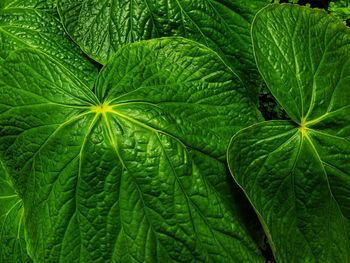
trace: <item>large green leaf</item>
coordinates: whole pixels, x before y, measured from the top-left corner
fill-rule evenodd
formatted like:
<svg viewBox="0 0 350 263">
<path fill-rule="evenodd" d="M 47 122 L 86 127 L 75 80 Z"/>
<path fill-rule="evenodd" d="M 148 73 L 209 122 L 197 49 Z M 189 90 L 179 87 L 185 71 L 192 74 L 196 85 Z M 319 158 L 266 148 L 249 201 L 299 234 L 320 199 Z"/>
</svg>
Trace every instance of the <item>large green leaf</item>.
<svg viewBox="0 0 350 263">
<path fill-rule="evenodd" d="M 217 159 L 223 159 L 230 134 L 261 119 L 256 109 L 245 96 L 241 82 L 211 50 L 194 42 L 179 38 L 141 42 L 121 48 L 112 60 L 103 68 L 97 81 L 96 96 L 74 76 L 61 65 L 41 53 L 29 50 L 19 51 L 10 55 L 0 72 L 0 152 L 24 201 L 26 229 L 29 253 L 36 262 L 226 262 L 263 262 L 260 252 L 250 236 L 241 214 L 240 200 L 234 199 L 234 193 L 229 193 L 225 165 Z"/>
<path fill-rule="evenodd" d="M 3 6 L 3 10 L 0 7 L 0 61 L 5 59 L 12 51 L 23 48 L 33 48 L 49 56 L 65 67 L 74 74 L 78 76 L 83 82 L 92 87 L 97 75 L 97 68 L 82 52 L 72 41 L 66 33 L 58 20 L 53 16 L 41 10 L 36 9 L 31 6 L 29 2 L 23 2 L 28 4 L 24 8 L 22 2 L 18 1 L 9 1 L 9 6 Z"/>
<path fill-rule="evenodd" d="M 103 64 L 122 46 L 128 43 L 145 39 L 176 35 L 195 40 L 215 50 L 236 73 L 244 80 L 256 81 L 258 75 L 251 50 L 250 29 L 250 23 L 255 13 L 260 9 L 271 2 L 267 0 L 233 1 L 221 0 L 106 0 L 101 1 L 87 0 L 58 0 L 58 9 L 63 23 L 71 36 L 90 57 Z M 256 91 L 256 87 L 252 87 L 252 91 Z"/>
<path fill-rule="evenodd" d="M 229 166 L 235 179 L 243 189 L 258 213 L 268 235 L 278 262 L 350 262 L 350 256 L 350 111 L 350 29 L 334 18 L 321 11 L 292 5 L 272 5 L 259 12 L 253 24 L 252 33 L 254 50 L 258 67 L 270 90 L 294 121 L 273 121 L 257 124 L 243 130 L 233 137 L 228 153 Z"/>
<path fill-rule="evenodd" d="M 24 239 L 23 218 L 24 213 L 23 210 L 23 202 L 15 191 L 9 178 L 1 162 L 0 163 L 0 245 L 0 262 L 9 263 L 23 263 L 32 262 L 26 251 L 26 244 Z"/>
</svg>

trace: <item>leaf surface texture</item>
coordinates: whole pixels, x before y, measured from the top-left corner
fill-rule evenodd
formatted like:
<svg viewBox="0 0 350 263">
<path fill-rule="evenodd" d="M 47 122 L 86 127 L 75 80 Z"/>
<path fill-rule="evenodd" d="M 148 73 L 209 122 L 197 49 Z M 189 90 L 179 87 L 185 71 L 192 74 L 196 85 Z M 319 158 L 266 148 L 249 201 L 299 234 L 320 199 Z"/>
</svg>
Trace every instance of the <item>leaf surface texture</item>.
<svg viewBox="0 0 350 263">
<path fill-rule="evenodd" d="M 41 9 L 38 1 L 27 2 L 15 1 L 9 1 L 8 5 L 4 2 L 3 7 L 0 11 L 0 61 L 5 59 L 12 51 L 25 48 L 32 48 L 50 57 L 63 66 L 87 85 L 92 88 L 97 75 L 97 68 L 73 42 L 65 32 L 62 25 L 55 17 Z"/>
<path fill-rule="evenodd" d="M 0 233 L 0 262 L 9 262 L 28 263 L 32 262 L 26 251 L 26 243 L 24 237 L 24 231 L 23 220 L 24 216 L 23 203 L 21 199 L 14 189 L 11 181 L 1 161 L 0 163 Z"/>
<path fill-rule="evenodd" d="M 349 236 L 350 230 L 350 115 L 350 32 L 348 28 L 335 18 L 327 16 L 325 12 L 304 7 L 288 5 L 272 5 L 259 12 L 253 24 L 252 33 L 254 50 L 258 67 L 269 88 L 282 107 L 286 110 L 292 121 L 272 121 L 254 125 L 240 132 L 233 137 L 228 153 L 228 161 L 234 178 L 241 186 L 257 211 L 268 235 L 277 261 L 282 262 L 348 262 L 350 258 Z"/>
<path fill-rule="evenodd" d="M 226 168 L 222 162 L 231 134 L 262 119 L 260 115 L 247 97 L 240 81 L 215 53 L 206 47 L 182 38 L 166 38 L 135 43 L 120 49 L 99 74 L 95 94 L 67 69 L 48 56 L 34 50 L 22 50 L 10 54 L 0 72 L 0 155 L 4 160 L 24 201 L 26 226 L 29 253 L 34 261 L 71 262 L 227 262 L 264 262 L 256 245 L 250 235 L 239 211 L 240 203 L 227 188 Z"/>
<path fill-rule="evenodd" d="M 261 8 L 267 5 L 271 1 L 265 0 L 235 1 L 219 0 L 137 0 L 104 0 L 100 1 L 86 0 L 58 0 L 58 9 L 63 23 L 69 34 L 84 51 L 88 56 L 105 65 L 109 58 L 121 47 L 126 44 L 137 41 L 154 38 L 170 36 L 182 36 L 196 41 L 209 47 L 219 54 L 222 59 L 228 64 L 241 79 L 248 82 L 259 78 L 252 53 L 250 34 L 250 23 L 255 13 Z M 256 97 L 257 83 L 251 85 L 249 91 Z"/>
</svg>

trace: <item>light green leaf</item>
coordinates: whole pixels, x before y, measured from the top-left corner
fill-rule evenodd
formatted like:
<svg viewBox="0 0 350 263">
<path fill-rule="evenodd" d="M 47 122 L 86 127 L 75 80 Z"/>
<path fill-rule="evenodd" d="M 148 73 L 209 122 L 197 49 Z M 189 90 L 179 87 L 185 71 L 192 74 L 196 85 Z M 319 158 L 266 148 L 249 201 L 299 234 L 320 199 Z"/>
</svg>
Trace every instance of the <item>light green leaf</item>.
<svg viewBox="0 0 350 263">
<path fill-rule="evenodd" d="M 0 61 L 5 59 L 12 51 L 23 48 L 32 48 L 47 55 L 61 64 L 74 74 L 78 76 L 86 85 L 92 87 L 97 75 L 97 68 L 81 51 L 72 41 L 64 31 L 63 27 L 57 19 L 51 15 L 43 11 L 32 8 L 22 8 L 20 3 L 12 1 L 10 6 L 0 10 Z M 19 3 L 19 7 L 14 5 Z"/>
<path fill-rule="evenodd" d="M 26 249 L 26 244 L 24 239 L 23 218 L 24 213 L 23 208 L 23 202 L 14 189 L 10 180 L 1 162 L 0 163 L 0 245 L 0 262 L 9 263 L 28 263 L 32 261 L 27 254 Z"/>
<path fill-rule="evenodd" d="M 268 236 L 278 262 L 348 262 L 350 258 L 349 234 L 350 228 L 350 76 L 350 30 L 338 20 L 329 16 L 324 12 L 303 7 L 288 5 L 272 5 L 260 11 L 253 23 L 252 33 L 254 50 L 258 67 L 272 93 L 294 121 L 288 122 L 271 121 L 255 125 L 241 131 L 233 137 L 228 152 L 228 160 L 231 171 L 235 179 L 245 192 L 256 210 Z"/>
<path fill-rule="evenodd" d="M 106 64 L 108 60 L 119 48 L 128 43 L 146 39 L 175 35 L 185 37 L 199 42 L 215 50 L 236 73 L 245 81 L 255 81 L 259 78 L 254 61 L 251 48 L 250 29 L 250 23 L 255 13 L 261 8 L 269 4 L 269 0 L 236 1 L 218 0 L 172 0 L 168 1 L 162 0 L 110 0 L 97 1 L 89 0 L 85 1 L 79 0 L 58 0 L 58 8 L 63 24 L 71 36 L 89 56 L 102 64 Z M 254 85 L 250 91 L 254 94 L 258 85 Z"/>
<path fill-rule="evenodd" d="M 0 73 L 0 128 L 0 153 L 13 175 L 16 186 L 24 197 L 26 230 L 30 255 L 38 262 L 225 262 L 264 262 L 259 250 L 249 234 L 241 213 L 240 200 L 234 199 L 234 193 L 228 194 L 225 164 L 217 160 L 224 157 L 230 134 L 261 119 L 256 109 L 242 93 L 241 83 L 212 50 L 180 37 L 135 43 L 121 49 L 103 69 L 97 81 L 96 96 L 63 67 L 40 53 L 26 50 L 10 54 Z"/>
<path fill-rule="evenodd" d="M 348 0 L 334 0 L 329 3 L 329 5 L 328 9 L 331 14 L 345 21 L 349 19 L 350 19 L 350 1 Z"/>
</svg>

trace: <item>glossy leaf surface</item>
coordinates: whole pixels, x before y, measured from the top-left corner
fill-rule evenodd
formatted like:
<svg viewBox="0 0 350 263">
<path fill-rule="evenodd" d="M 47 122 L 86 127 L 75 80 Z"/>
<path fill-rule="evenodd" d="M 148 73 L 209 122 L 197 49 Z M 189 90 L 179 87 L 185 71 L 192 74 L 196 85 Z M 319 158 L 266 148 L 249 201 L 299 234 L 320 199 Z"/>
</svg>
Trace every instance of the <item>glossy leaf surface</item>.
<svg viewBox="0 0 350 263">
<path fill-rule="evenodd" d="M 221 0 L 172 0 L 168 1 L 162 0 L 109 0 L 97 1 L 89 0 L 85 1 L 79 0 L 58 0 L 59 13 L 65 27 L 71 36 L 90 57 L 103 64 L 123 45 L 140 40 L 168 36 L 182 36 L 196 41 L 209 47 L 218 53 L 221 57 L 237 74 L 244 81 L 255 81 L 259 78 L 254 61 L 251 48 L 250 29 L 250 24 L 255 13 L 271 2 L 267 0 L 233 1 Z M 249 90 L 254 93 L 258 86 L 254 84 Z"/>
<path fill-rule="evenodd" d="M 63 66 L 87 85 L 92 87 L 97 75 L 97 68 L 81 51 L 71 40 L 64 30 L 57 18 L 41 10 L 34 8 L 36 5 L 30 2 L 13 1 L 9 1 L 7 5 L 0 9 L 0 61 L 5 59 L 12 51 L 24 48 L 32 48 L 42 53 L 47 55 Z"/>
<path fill-rule="evenodd" d="M 54 60 L 39 52 L 27 50 L 12 53 L 0 71 L 0 155 L 4 160 L 24 200 L 26 229 L 29 252 L 34 261 L 67 262 L 195 262 L 264 262 L 258 248 L 249 235 L 245 224 L 239 211 L 240 203 L 228 189 L 225 165 L 220 161 L 224 158 L 226 146 L 232 133 L 261 119 L 256 109 L 245 96 L 241 82 L 211 50 L 194 42 L 180 38 L 172 38 L 136 43 L 122 48 L 100 73 L 96 88 L 96 95 L 65 68 Z"/>
<path fill-rule="evenodd" d="M 350 258 L 349 236 L 350 232 L 350 83 L 350 30 L 338 20 L 329 16 L 324 12 L 303 7 L 288 5 L 272 5 L 261 11 L 253 22 L 252 37 L 258 67 L 272 93 L 286 111 L 293 121 L 273 121 L 254 125 L 240 132 L 233 137 L 228 153 L 230 169 L 235 179 L 243 189 L 258 213 L 268 235 L 278 262 L 348 262 Z"/>
</svg>

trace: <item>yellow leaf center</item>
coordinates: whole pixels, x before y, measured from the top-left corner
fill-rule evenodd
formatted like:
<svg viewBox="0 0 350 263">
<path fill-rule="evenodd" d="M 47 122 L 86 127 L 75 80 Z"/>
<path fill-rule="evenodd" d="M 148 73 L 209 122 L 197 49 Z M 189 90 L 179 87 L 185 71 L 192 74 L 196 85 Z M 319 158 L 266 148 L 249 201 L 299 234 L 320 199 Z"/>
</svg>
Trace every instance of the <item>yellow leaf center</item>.
<svg viewBox="0 0 350 263">
<path fill-rule="evenodd" d="M 111 106 L 110 107 L 107 103 L 103 103 L 99 105 L 92 106 L 91 111 L 92 111 L 98 114 L 103 114 L 109 112 L 113 112 L 113 110 Z"/>
<path fill-rule="evenodd" d="M 303 118 L 302 117 L 299 129 L 299 130 L 304 136 L 307 132 L 308 127 L 307 129 L 307 123 L 305 119 Z"/>
</svg>

